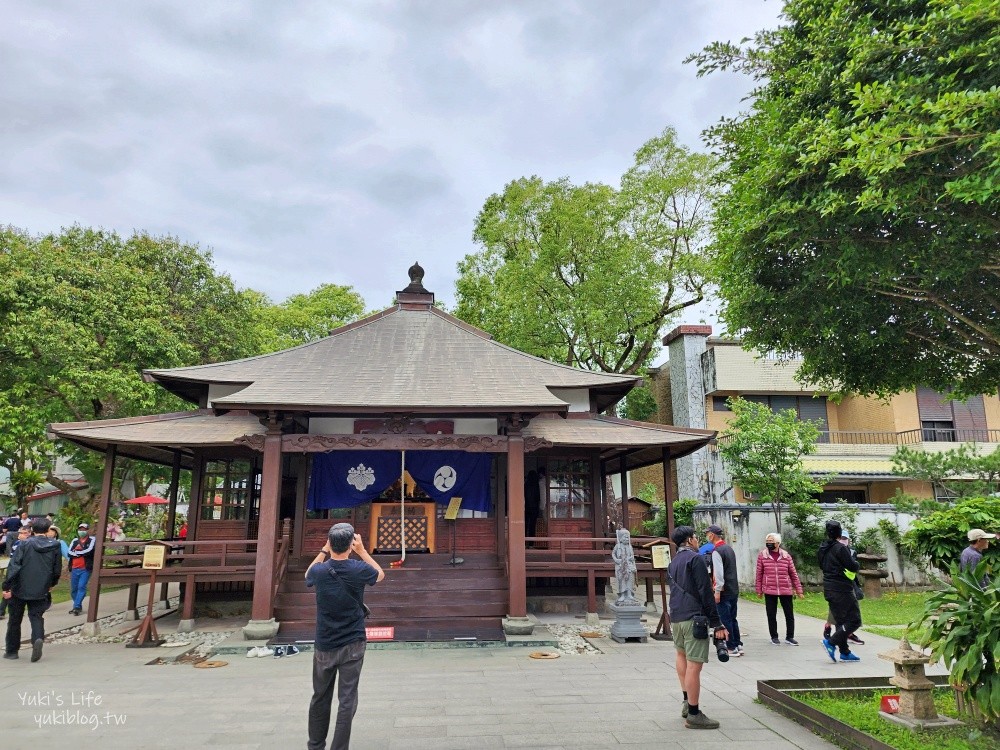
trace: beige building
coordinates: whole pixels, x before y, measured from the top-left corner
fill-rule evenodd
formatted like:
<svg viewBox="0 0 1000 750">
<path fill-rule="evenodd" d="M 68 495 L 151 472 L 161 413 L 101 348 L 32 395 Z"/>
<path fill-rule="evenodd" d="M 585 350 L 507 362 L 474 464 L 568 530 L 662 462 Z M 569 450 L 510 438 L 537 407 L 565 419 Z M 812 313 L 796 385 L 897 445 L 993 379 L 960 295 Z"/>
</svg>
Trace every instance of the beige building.
<svg viewBox="0 0 1000 750">
<path fill-rule="evenodd" d="M 853 396 L 834 399 L 825 391 L 808 389 L 795 379 L 799 361 L 746 352 L 737 340 L 713 337 L 709 326 L 680 326 L 663 338 L 670 355 L 668 363 L 652 371 L 651 384 L 658 402 L 657 422 L 725 431 L 733 414 L 727 407 L 727 398 L 737 396 L 779 409 L 794 409 L 802 419 L 818 421 L 821 431 L 817 453 L 804 459 L 807 469 L 816 476 L 829 478 L 820 501 L 833 502 L 840 498 L 853 503 L 885 503 L 899 490 L 917 497 L 933 498 L 936 489 L 925 483 L 893 475 L 891 458 L 901 444 L 923 451 L 943 451 L 962 443 L 975 443 L 980 452 L 992 452 L 1000 443 L 1000 400 L 995 393 L 958 402 L 927 388 L 898 394 L 887 400 Z M 703 502 L 741 502 L 746 499 L 739 487 L 732 487 L 714 445 L 688 457 L 686 466 L 677 465 L 677 498 L 693 497 Z M 636 489 L 651 481 L 662 495 L 662 481 L 652 466 L 646 473 L 633 476 L 631 485 Z"/>
</svg>

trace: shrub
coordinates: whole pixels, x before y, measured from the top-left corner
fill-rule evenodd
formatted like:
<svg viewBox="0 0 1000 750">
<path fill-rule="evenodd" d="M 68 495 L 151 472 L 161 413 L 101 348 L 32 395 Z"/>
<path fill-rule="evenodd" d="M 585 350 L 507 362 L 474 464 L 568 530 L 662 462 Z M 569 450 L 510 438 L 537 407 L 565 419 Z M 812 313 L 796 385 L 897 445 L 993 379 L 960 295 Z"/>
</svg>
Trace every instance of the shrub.
<svg viewBox="0 0 1000 750">
<path fill-rule="evenodd" d="M 1000 497 L 964 499 L 952 505 L 943 506 L 940 510 L 915 520 L 903 537 L 903 545 L 911 554 L 925 556 L 937 567 L 944 570 L 959 559 L 962 550 L 968 544 L 967 533 L 970 528 L 995 529 L 1000 525 Z"/>
</svg>

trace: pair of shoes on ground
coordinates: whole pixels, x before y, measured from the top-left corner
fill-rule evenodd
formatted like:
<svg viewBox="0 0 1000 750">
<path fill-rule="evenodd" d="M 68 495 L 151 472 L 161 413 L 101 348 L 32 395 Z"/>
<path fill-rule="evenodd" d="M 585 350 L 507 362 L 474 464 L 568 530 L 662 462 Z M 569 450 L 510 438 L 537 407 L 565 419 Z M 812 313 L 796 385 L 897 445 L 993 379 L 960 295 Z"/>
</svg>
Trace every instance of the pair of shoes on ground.
<svg viewBox="0 0 1000 750">
<path fill-rule="evenodd" d="M 70 610 L 69 610 L 68 614 L 75 615 L 81 615 L 82 613 L 82 608 L 74 608 Z"/>
<path fill-rule="evenodd" d="M 737 648 L 728 651 L 729 657 L 734 658 L 741 657 L 745 655 L 745 653 L 741 645 L 736 647 Z"/>
<path fill-rule="evenodd" d="M 699 711 L 700 713 L 692 715 L 690 714 L 686 717 L 685 724 L 686 728 L 701 729 L 717 729 L 720 725 L 718 721 L 708 718 L 703 712 Z"/>
<path fill-rule="evenodd" d="M 793 638 L 788 637 L 784 639 L 784 643 L 791 646 L 797 646 L 799 645 L 798 641 Z M 772 637 L 770 642 L 774 645 L 781 645 L 781 641 L 776 637 Z"/>
<path fill-rule="evenodd" d="M 836 646 L 828 639 L 824 639 L 823 644 L 830 659 L 835 663 L 837 662 L 836 653 Z M 850 653 L 840 653 L 840 662 L 859 662 L 861 659 L 856 654 Z"/>
<path fill-rule="evenodd" d="M 265 646 L 249 648 L 246 654 L 247 658 L 252 658 L 256 657 L 260 658 L 272 656 L 277 658 L 287 655 L 292 655 L 300 653 L 298 647 L 291 645 L 286 646 L 279 646 L 272 648 Z"/>
</svg>

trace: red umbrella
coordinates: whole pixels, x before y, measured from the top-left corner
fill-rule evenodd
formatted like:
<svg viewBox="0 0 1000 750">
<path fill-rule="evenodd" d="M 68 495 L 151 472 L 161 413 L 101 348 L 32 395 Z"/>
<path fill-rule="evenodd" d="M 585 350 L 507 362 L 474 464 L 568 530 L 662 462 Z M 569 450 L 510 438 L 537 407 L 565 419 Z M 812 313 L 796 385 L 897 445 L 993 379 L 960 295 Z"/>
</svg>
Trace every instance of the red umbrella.
<svg viewBox="0 0 1000 750">
<path fill-rule="evenodd" d="M 125 500 L 124 504 L 167 504 L 169 501 L 163 498 L 151 495 L 145 495 L 140 497 Z"/>
</svg>

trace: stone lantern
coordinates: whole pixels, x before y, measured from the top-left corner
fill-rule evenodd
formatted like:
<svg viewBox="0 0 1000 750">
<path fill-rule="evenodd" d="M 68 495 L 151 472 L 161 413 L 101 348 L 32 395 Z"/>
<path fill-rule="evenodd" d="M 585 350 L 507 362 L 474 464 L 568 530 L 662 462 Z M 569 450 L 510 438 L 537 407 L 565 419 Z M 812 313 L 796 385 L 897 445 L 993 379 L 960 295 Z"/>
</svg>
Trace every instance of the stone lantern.
<svg viewBox="0 0 1000 750">
<path fill-rule="evenodd" d="M 862 587 L 866 598 L 880 598 L 882 593 L 881 588 L 881 580 L 890 576 L 887 570 L 878 567 L 879 563 L 885 562 L 888 558 L 884 555 L 861 553 L 856 556 L 861 568 L 858 573 L 863 579 Z"/>
<path fill-rule="evenodd" d="M 890 651 L 878 654 L 878 658 L 890 661 L 894 664 L 895 674 L 888 682 L 899 688 L 900 693 L 898 714 L 890 714 L 880 710 L 880 715 L 887 720 L 915 729 L 957 725 L 962 722 L 937 715 L 933 695 L 934 684 L 926 677 L 924 665 L 931 661 L 930 657 L 913 649 L 907 639 L 903 637 L 897 647 Z"/>
</svg>

